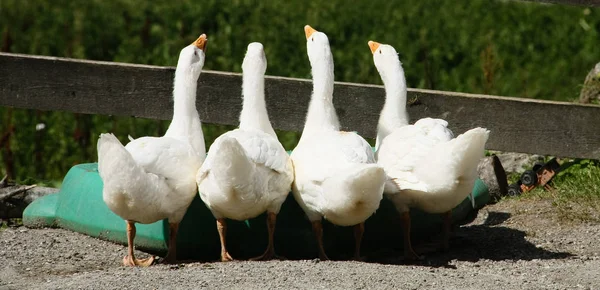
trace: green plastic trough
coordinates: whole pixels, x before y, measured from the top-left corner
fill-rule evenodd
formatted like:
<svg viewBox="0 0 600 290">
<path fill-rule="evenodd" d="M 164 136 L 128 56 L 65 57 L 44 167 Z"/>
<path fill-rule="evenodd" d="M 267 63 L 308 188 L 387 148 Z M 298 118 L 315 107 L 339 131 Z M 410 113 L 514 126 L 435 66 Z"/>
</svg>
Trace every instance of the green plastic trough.
<svg viewBox="0 0 600 290">
<path fill-rule="evenodd" d="M 27 207 L 23 214 L 23 223 L 29 227 L 59 227 L 102 239 L 127 245 L 125 222 L 105 205 L 102 198 L 103 183 L 97 171 L 97 163 L 75 165 L 71 168 L 65 177 L 60 192 L 37 199 Z M 215 219 L 197 195 L 181 223 L 177 241 L 178 259 L 213 260 L 219 258 L 220 248 Z M 278 254 L 293 259 L 317 257 L 317 249 L 311 226 L 290 193 L 278 216 L 275 237 L 275 246 Z M 402 236 L 399 224 L 399 217 L 391 202 L 384 198 L 379 210 L 366 223 L 366 230 L 363 240 L 362 252 L 366 254 L 386 248 L 402 249 Z M 228 221 L 227 241 L 229 250 L 234 258 L 242 259 L 262 254 L 268 241 L 265 214 L 244 222 Z M 135 242 L 137 248 L 160 255 L 166 253 L 168 236 L 168 222 L 164 220 L 151 224 L 137 224 L 137 234 Z M 352 227 L 340 227 L 324 222 L 324 243 L 328 255 L 333 259 L 351 256 L 354 247 Z M 411 210 L 413 236 L 438 234 L 441 226 L 441 217 L 416 210 Z M 453 220 L 458 223 L 473 216 L 477 209 L 472 209 L 470 199 L 466 199 L 453 210 Z M 483 207 L 489 200 L 488 188 L 478 179 L 473 190 L 477 208 Z"/>
</svg>

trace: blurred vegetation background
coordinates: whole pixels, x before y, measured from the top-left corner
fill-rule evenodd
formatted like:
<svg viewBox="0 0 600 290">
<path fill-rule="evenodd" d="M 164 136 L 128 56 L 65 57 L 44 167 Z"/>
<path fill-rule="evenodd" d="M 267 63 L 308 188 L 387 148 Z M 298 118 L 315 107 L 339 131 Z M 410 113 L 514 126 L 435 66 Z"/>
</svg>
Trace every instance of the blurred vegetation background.
<svg viewBox="0 0 600 290">
<path fill-rule="evenodd" d="M 469 1 L 418 0 L 402 1 L 373 0 L 348 2 L 343 0 L 321 1 L 292 1 L 258 0 L 207 1 L 77 0 L 37 1 L 0 0 L 0 15 L 1 51 L 7 52 L 169 66 L 175 66 L 179 50 L 205 32 L 210 39 L 205 69 L 241 72 L 241 64 L 248 42 L 258 41 L 264 43 L 269 65 L 267 71 L 269 75 L 310 78 L 310 69 L 305 50 L 304 25 L 308 24 L 328 34 L 334 53 L 336 81 L 381 84 L 366 43 L 370 39 L 395 46 L 404 65 L 409 87 L 531 98 L 571 101 L 577 98 L 586 74 L 599 60 L 600 9 L 510 1 L 473 0 Z M 115 132 L 124 142 L 128 136 L 162 135 L 170 123 L 154 120 L 0 108 L 0 175 L 6 174 L 24 184 L 30 179 L 52 185 L 59 183 L 66 172 L 74 164 L 96 161 L 96 141 L 100 132 Z M 204 124 L 207 148 L 216 137 L 232 127 Z M 280 139 L 287 149 L 293 149 L 300 133 L 280 131 Z"/>
</svg>

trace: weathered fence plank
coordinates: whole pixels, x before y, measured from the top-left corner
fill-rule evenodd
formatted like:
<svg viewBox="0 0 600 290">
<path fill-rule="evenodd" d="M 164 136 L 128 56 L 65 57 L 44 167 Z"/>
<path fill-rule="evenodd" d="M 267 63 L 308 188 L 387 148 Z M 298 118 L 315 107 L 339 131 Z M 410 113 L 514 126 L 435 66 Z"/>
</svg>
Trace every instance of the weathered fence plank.
<svg viewBox="0 0 600 290">
<path fill-rule="evenodd" d="M 170 119 L 172 112 L 171 90 L 174 68 L 79 60 L 60 58 L 0 53 L 0 106 L 6 106 L 30 109 L 67 111 L 80 113 L 131 116 L 160 119 Z M 572 157 L 600 159 L 600 107 L 558 102 L 414 89 L 409 89 L 409 98 L 418 100 L 408 108 L 412 121 L 425 117 L 439 117 L 448 120 L 455 133 L 461 133 L 470 128 L 479 126 L 486 127 L 492 131 L 487 148 L 504 151 L 532 153 Z M 200 78 L 197 105 L 203 123 L 237 124 L 241 103 L 241 74 L 204 71 Z M 375 137 L 376 123 L 383 104 L 385 93 L 382 86 L 344 83 L 336 83 L 334 102 L 344 129 L 357 131 L 365 137 Z M 300 131 L 303 125 L 312 87 L 310 80 L 275 77 L 266 77 L 266 100 L 273 127 L 284 130 Z"/>
</svg>

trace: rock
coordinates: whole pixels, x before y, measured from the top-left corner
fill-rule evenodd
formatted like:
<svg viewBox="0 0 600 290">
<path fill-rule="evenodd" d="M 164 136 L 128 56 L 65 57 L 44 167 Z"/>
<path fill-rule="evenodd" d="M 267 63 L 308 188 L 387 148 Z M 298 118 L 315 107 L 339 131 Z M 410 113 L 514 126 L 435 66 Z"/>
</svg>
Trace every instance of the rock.
<svg viewBox="0 0 600 290">
<path fill-rule="evenodd" d="M 600 63 L 597 63 L 593 69 L 587 75 L 581 90 L 579 100 L 580 103 L 600 103 Z"/>
<path fill-rule="evenodd" d="M 56 193 L 60 190 L 56 188 L 42 187 L 34 187 L 23 192 L 15 195 L 0 202 L 0 218 L 6 219 L 15 218 L 21 218 L 24 210 L 28 205 L 36 199 L 47 195 Z M 3 189 L 7 190 L 11 187 L 6 187 Z"/>
<path fill-rule="evenodd" d="M 534 163 L 539 162 L 543 162 L 543 156 L 539 155 L 533 155 L 522 153 L 499 153 L 495 155 L 497 155 L 502 164 L 505 171 L 509 173 L 521 173 L 528 169 L 532 167 Z"/>
</svg>

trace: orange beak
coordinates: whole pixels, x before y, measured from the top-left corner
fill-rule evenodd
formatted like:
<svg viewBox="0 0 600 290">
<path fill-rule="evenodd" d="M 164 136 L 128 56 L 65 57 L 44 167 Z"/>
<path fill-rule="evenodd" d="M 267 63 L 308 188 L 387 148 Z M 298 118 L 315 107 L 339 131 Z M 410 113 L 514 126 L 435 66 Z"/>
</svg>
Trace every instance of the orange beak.
<svg viewBox="0 0 600 290">
<path fill-rule="evenodd" d="M 192 44 L 194 45 L 200 49 L 204 51 L 207 43 L 207 36 L 204 34 L 203 34 Z"/>
<path fill-rule="evenodd" d="M 380 44 L 380 43 L 373 41 L 368 41 L 368 44 L 370 48 L 372 53 L 374 54 L 377 49 L 379 48 Z"/>
<path fill-rule="evenodd" d="M 308 25 L 307 24 L 304 28 L 305 33 L 307 40 L 315 31 L 316 33 L 316 30 L 310 26 Z"/>
</svg>

